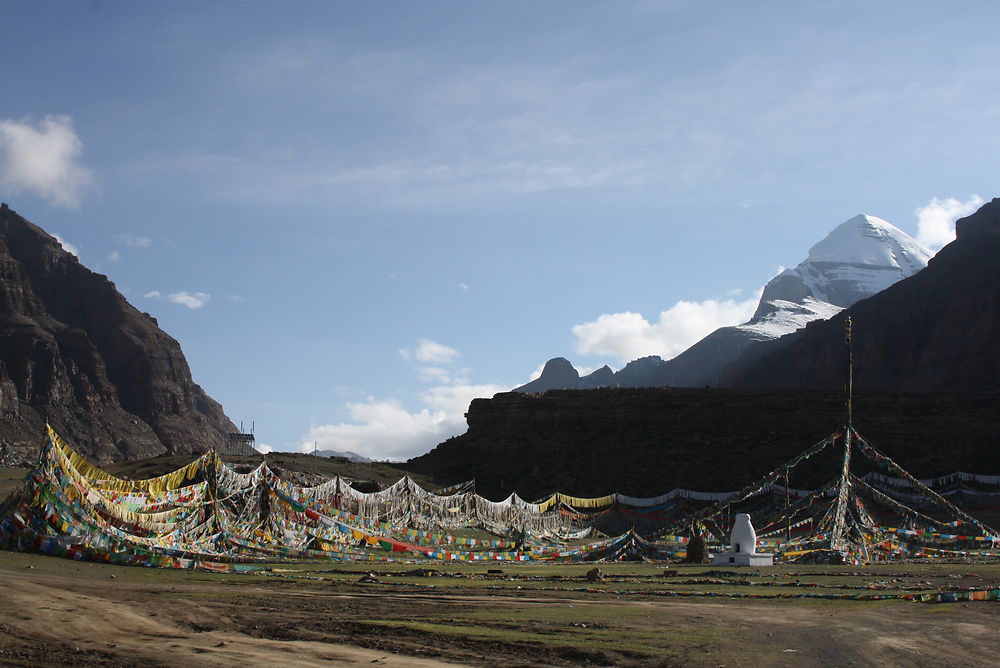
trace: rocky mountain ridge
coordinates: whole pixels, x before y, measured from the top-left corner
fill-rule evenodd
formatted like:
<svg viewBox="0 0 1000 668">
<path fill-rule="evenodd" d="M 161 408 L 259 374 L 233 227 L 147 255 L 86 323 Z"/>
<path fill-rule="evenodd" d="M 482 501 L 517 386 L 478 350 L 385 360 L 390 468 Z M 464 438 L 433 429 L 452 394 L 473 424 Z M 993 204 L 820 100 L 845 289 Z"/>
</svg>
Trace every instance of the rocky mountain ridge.
<svg viewBox="0 0 1000 668">
<path fill-rule="evenodd" d="M 852 318 L 854 334 L 855 386 L 863 389 L 923 392 L 1000 391 L 1000 197 L 982 206 L 977 212 L 956 222 L 957 239 L 940 250 L 924 270 L 847 309 L 828 320 L 814 322 L 794 334 L 761 345 L 730 365 L 723 374 L 722 384 L 735 387 L 829 387 L 843 376 L 844 319 Z"/>
<path fill-rule="evenodd" d="M 809 322 L 828 319 L 844 308 L 873 295 L 924 268 L 932 255 L 908 235 L 883 219 L 861 213 L 838 226 L 810 249 L 806 259 L 794 268 L 784 270 L 765 286 L 753 317 L 747 323 L 718 329 L 674 358 L 666 361 L 655 355 L 634 360 L 610 377 L 602 375 L 599 387 L 718 386 L 723 369 L 756 343 L 773 340 L 806 326 Z M 595 386 L 574 382 L 572 365 L 562 357 L 558 375 L 549 372 L 548 363 L 540 378 L 513 390 L 519 392 L 541 392 L 553 389 L 582 389 Z"/>
<path fill-rule="evenodd" d="M 315 456 L 323 458 L 340 458 L 345 459 L 351 462 L 360 463 L 370 463 L 374 461 L 367 457 L 363 456 L 351 451 L 319 450 L 310 453 Z"/>
<path fill-rule="evenodd" d="M 228 434 L 238 431 L 219 405 L 194 382 L 178 342 L 160 329 L 155 318 L 132 307 L 107 278 L 86 268 L 53 237 L 3 204 L 0 208 L 0 438 L 21 452 L 36 449 L 47 421 L 85 455 L 100 463 L 170 453 L 191 454 L 215 447 L 228 452 Z"/>
<path fill-rule="evenodd" d="M 720 388 L 612 388 L 587 391 L 553 390 L 543 394 L 505 393 L 472 402 L 467 416 L 469 431 L 408 462 L 415 470 L 432 475 L 443 484 L 475 477 L 481 490 L 499 494 L 513 487 L 528 499 L 559 489 L 584 497 L 618 491 L 634 495 L 655 495 L 676 487 L 722 492 L 749 483 L 837 429 L 846 419 L 844 388 L 847 356 L 844 319 L 852 318 L 854 359 L 854 426 L 877 447 L 919 477 L 962 471 L 1000 475 L 1000 273 L 1000 198 L 956 223 L 957 239 L 937 253 L 926 268 L 857 303 L 828 320 L 816 320 L 793 334 L 754 346 L 724 369 Z M 832 459 L 820 461 L 791 485 L 818 486 L 838 471 L 835 453 Z"/>
</svg>

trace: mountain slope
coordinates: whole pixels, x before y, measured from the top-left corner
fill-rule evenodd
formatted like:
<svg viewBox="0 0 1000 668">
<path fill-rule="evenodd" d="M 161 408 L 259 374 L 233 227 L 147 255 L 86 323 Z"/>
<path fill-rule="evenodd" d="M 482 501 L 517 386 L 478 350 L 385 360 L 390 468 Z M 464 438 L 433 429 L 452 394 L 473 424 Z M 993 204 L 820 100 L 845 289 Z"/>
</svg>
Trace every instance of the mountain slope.
<svg viewBox="0 0 1000 668">
<path fill-rule="evenodd" d="M 859 388 L 925 392 L 962 391 L 990 392 L 1000 390 L 1000 199 L 994 199 L 975 213 L 956 222 L 957 239 L 939 252 L 924 270 L 855 305 L 827 321 L 813 323 L 800 332 L 766 344 L 733 363 L 723 375 L 723 384 L 739 387 L 829 387 L 843 378 L 844 343 L 843 320 L 850 315 L 854 324 L 855 385 Z"/>
<path fill-rule="evenodd" d="M 753 317 L 745 324 L 717 329 L 673 359 L 664 361 L 659 356 L 648 356 L 632 362 L 615 374 L 614 385 L 621 387 L 695 386 L 718 385 L 722 370 L 756 343 L 775 339 L 800 329 L 810 322 L 829 318 L 844 308 L 873 295 L 924 268 L 930 258 L 930 253 L 904 232 L 882 219 L 861 213 L 838 226 L 811 248 L 806 259 L 796 267 L 783 271 L 765 286 Z M 570 376 L 570 369 L 562 369 L 560 376 L 543 377 L 513 391 L 536 392 L 552 389 L 579 389 L 562 378 Z"/>
<path fill-rule="evenodd" d="M 195 384 L 178 342 L 161 330 L 154 318 L 133 308 L 105 276 L 90 271 L 43 230 L 24 219 L 4 204 L 0 208 L 0 437 L 23 450 L 37 445 L 46 419 L 87 456 L 99 462 L 146 457 L 160 454 L 200 452 L 214 446 L 226 451 L 228 433 L 238 431 L 217 403 Z"/>
</svg>

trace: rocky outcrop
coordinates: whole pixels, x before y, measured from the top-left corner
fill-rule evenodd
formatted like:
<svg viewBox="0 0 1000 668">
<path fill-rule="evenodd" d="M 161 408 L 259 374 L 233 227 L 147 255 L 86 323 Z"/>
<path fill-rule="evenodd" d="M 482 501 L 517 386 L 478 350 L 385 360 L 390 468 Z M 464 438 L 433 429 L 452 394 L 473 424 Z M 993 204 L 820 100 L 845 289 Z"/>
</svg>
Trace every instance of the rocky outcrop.
<svg viewBox="0 0 1000 668">
<path fill-rule="evenodd" d="M 615 375 L 609 366 L 605 365 L 586 376 L 581 377 L 580 382 L 581 389 L 593 389 L 611 387 L 617 387 Z"/>
<path fill-rule="evenodd" d="M 615 491 L 638 496 L 651 496 L 679 487 L 709 491 L 734 490 L 753 481 L 836 430 L 845 420 L 845 397 L 838 391 L 657 388 L 623 388 L 586 391 L 551 391 L 543 395 L 500 393 L 490 399 L 474 399 L 468 411 L 468 432 L 444 442 L 429 453 L 409 461 L 407 466 L 445 485 L 474 478 L 481 493 L 497 499 L 515 490 L 525 498 L 536 499 L 557 489 L 578 496 L 596 496 Z M 854 425 L 875 446 L 921 477 L 963 470 L 1000 475 L 998 394 L 933 395 L 880 392 L 859 394 L 854 401 Z M 805 487 L 823 484 L 838 475 L 840 452 L 832 451 L 797 468 L 791 486 Z M 866 471 L 867 461 L 859 457 L 854 464 L 856 473 Z"/>
<path fill-rule="evenodd" d="M 737 387 L 829 387 L 841 381 L 845 364 L 844 319 L 852 317 L 855 367 L 854 383 L 860 389 L 925 392 L 1000 392 L 1000 199 L 995 199 L 972 215 L 957 222 L 957 239 L 937 253 L 926 269 L 855 305 L 827 321 L 816 321 L 795 334 L 761 345 L 732 364 L 723 376 L 723 384 Z"/>
<path fill-rule="evenodd" d="M 983 236 L 1000 236 L 1000 198 L 994 198 L 991 202 L 984 205 L 974 214 L 956 221 L 956 239 L 968 239 Z"/>
<path fill-rule="evenodd" d="M 178 342 L 161 330 L 154 318 L 133 308 L 107 278 L 86 268 L 51 236 L 4 205 L 0 209 L 0 437 L 23 450 L 37 446 L 47 420 L 81 452 L 99 462 L 146 457 L 166 453 L 195 453 L 215 446 L 226 450 L 228 433 L 237 431 L 218 404 L 194 382 Z"/>
<path fill-rule="evenodd" d="M 554 389 L 593 389 L 603 387 L 612 387 L 616 385 L 614 372 L 606 365 L 590 374 L 581 377 L 579 373 L 567 359 L 559 357 L 550 360 L 544 365 L 541 375 L 536 379 L 515 390 L 519 392 L 534 393 L 542 393 Z"/>
</svg>

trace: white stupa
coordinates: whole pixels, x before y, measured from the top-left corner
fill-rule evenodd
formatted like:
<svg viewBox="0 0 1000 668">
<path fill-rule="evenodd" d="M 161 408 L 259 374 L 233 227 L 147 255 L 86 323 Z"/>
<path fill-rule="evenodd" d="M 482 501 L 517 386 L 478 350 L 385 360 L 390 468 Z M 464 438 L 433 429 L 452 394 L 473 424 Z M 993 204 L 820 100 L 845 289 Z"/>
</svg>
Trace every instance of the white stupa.
<svg viewBox="0 0 1000 668">
<path fill-rule="evenodd" d="M 773 553 L 756 553 L 756 533 L 751 523 L 749 514 L 741 513 L 736 515 L 735 521 L 730 539 L 730 549 L 726 552 L 715 554 L 712 561 L 713 565 L 747 566 L 773 566 Z"/>
</svg>

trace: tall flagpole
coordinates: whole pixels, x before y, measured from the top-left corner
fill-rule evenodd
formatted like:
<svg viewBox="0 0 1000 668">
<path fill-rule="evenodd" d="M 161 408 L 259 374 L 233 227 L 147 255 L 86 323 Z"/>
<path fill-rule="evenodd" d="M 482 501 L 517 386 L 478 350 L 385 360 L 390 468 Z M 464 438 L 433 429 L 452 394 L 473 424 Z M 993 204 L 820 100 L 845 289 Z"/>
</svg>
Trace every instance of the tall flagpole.
<svg viewBox="0 0 1000 668">
<path fill-rule="evenodd" d="M 847 421 L 844 427 L 844 445 L 842 470 L 831 538 L 831 549 L 842 550 L 848 547 L 844 538 L 845 524 L 847 516 L 850 493 L 850 465 L 852 434 L 853 390 L 853 361 L 852 338 L 852 322 L 849 316 L 845 321 L 845 342 L 847 349 L 847 362 L 845 390 L 846 397 Z"/>
<path fill-rule="evenodd" d="M 845 342 L 847 349 L 847 378 L 845 392 L 846 390 L 847 426 L 848 430 L 852 429 L 853 406 L 853 356 L 852 333 L 852 321 L 850 317 L 845 318 Z"/>
</svg>

